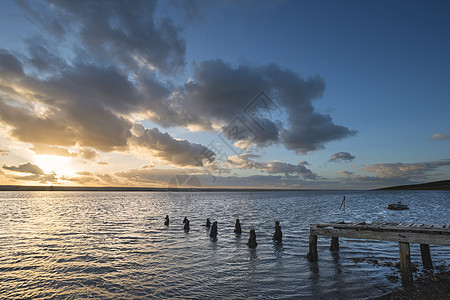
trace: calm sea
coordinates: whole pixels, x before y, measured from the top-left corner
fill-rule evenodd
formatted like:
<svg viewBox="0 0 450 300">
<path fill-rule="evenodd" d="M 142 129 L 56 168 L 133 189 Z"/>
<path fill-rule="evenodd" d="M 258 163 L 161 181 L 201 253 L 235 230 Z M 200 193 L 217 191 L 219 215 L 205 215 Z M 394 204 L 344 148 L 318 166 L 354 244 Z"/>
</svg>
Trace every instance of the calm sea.
<svg viewBox="0 0 450 300">
<path fill-rule="evenodd" d="M 308 251 L 308 223 L 335 221 L 386 221 L 399 222 L 450 223 L 450 192 L 405 192 L 403 198 L 411 207 L 406 211 L 391 211 L 386 209 L 387 204 L 402 198 L 402 192 L 339 192 L 296 192 L 146 192 L 0 192 L 0 299 L 27 298 L 106 298 L 127 299 L 154 298 L 158 299 L 177 298 L 275 299 L 284 298 L 331 299 L 364 298 L 378 296 L 400 284 L 388 280 L 386 275 L 398 275 L 398 271 L 387 264 L 398 262 L 398 244 L 391 242 L 372 242 L 341 239 L 339 255 L 332 255 L 329 250 L 330 238 L 319 237 L 319 263 L 310 263 L 304 258 Z M 450 263 L 450 247 L 430 246 L 434 264 Z M 204 225 L 206 218 L 218 221 L 218 240 L 212 241 Z M 276 245 L 271 240 L 274 230 L 274 220 L 280 220 L 283 232 L 283 245 Z M 248 233 L 253 227 L 256 231 L 259 246 L 254 250 L 247 247 Z M 421 267 L 419 245 L 411 244 L 412 262 Z M 235 218 L 241 219 L 243 233 L 240 237 L 233 233 Z M 183 231 L 183 217 L 189 217 L 191 230 L 187 233 Z M 344 194 L 347 200 L 345 211 L 338 210 Z M 171 220 L 170 226 L 164 226 L 164 218 L 167 213 Z"/>
</svg>

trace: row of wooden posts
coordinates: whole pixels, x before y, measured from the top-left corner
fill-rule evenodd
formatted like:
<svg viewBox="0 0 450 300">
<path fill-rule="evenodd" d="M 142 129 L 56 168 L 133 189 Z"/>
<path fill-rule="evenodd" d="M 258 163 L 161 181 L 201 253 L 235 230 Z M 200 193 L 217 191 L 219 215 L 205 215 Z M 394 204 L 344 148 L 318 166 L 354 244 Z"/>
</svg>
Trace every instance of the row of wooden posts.
<svg viewBox="0 0 450 300">
<path fill-rule="evenodd" d="M 210 237 L 216 240 L 217 236 L 217 221 L 214 221 L 211 226 L 210 218 L 207 218 L 204 226 L 209 229 L 210 227 Z M 277 242 L 282 242 L 282 233 L 280 223 L 279 221 L 275 221 L 275 232 L 272 239 Z M 256 248 L 258 244 L 256 240 L 256 233 L 254 229 L 251 229 L 250 232 L 249 240 L 247 244 L 249 248 Z M 236 219 L 234 232 L 237 234 L 241 234 L 242 232 L 240 221 L 239 219 Z M 190 231 L 190 222 L 186 216 L 183 221 L 185 231 Z M 164 225 L 168 226 L 170 222 L 169 216 L 166 214 Z"/>
</svg>

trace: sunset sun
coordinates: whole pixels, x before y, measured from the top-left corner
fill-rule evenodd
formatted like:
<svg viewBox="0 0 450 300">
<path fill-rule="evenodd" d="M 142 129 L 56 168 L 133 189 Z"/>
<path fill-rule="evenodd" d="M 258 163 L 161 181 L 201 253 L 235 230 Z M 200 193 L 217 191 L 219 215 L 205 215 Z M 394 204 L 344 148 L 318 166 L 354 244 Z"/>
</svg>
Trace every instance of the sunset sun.
<svg viewBox="0 0 450 300">
<path fill-rule="evenodd" d="M 64 175 L 67 176 L 72 176 L 75 172 L 69 164 L 71 158 L 62 156 L 48 155 L 35 155 L 35 164 L 41 168 L 46 174 L 54 173 L 58 176 Z"/>
</svg>

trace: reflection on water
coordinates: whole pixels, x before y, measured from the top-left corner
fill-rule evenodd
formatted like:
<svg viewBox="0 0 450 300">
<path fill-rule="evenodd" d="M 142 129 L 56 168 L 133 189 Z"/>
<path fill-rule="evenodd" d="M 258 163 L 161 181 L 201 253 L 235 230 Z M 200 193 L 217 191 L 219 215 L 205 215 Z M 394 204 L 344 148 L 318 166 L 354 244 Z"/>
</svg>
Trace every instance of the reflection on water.
<svg viewBox="0 0 450 300">
<path fill-rule="evenodd" d="M 403 222 L 447 223 L 450 210 L 450 192 L 405 192 L 403 197 L 410 207 L 408 211 L 391 211 L 386 209 L 387 204 L 399 199 L 402 192 L 297 192 L 173 193 L 31 192 L 0 192 L 0 296 L 8 298 L 78 298 L 86 297 L 109 298 L 287 298 L 358 298 L 378 295 L 394 285 L 384 276 L 394 270 L 390 267 L 367 263 L 367 259 L 388 262 L 398 262 L 398 245 L 392 242 L 341 240 L 339 253 L 329 252 L 330 239 L 318 237 L 319 259 L 318 263 L 309 263 L 305 258 L 308 248 L 308 223 L 335 221 L 380 221 Z M 430 246 L 434 263 L 449 262 L 449 247 Z M 213 241 L 204 225 L 207 218 L 218 221 L 218 239 Z M 280 220 L 283 232 L 283 244 L 273 243 L 274 220 Z M 249 249 L 247 245 L 249 229 L 256 229 L 258 245 L 257 249 Z M 411 248 L 412 262 L 421 266 L 419 246 L 413 244 Z M 240 218 L 243 234 L 237 236 L 233 231 L 235 218 Z M 187 216 L 190 221 L 190 232 L 184 232 L 182 220 Z M 338 210 L 344 195 L 346 195 L 346 211 Z M 168 214 L 171 220 L 169 227 L 164 225 L 164 217 Z"/>
</svg>

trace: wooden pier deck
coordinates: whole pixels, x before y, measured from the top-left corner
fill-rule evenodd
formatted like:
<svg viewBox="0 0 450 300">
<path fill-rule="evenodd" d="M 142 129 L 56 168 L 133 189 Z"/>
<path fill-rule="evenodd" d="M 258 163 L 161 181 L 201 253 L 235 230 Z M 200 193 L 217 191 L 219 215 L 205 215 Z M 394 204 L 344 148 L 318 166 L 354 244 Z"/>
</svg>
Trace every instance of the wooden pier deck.
<svg viewBox="0 0 450 300">
<path fill-rule="evenodd" d="M 307 256 L 308 260 L 313 262 L 318 260 L 317 243 L 317 236 L 328 236 L 332 238 L 331 241 L 330 251 L 339 251 L 339 237 L 346 238 L 394 241 L 399 243 L 400 263 L 403 284 L 407 286 L 411 285 L 413 281 L 412 277 L 410 257 L 410 243 L 419 243 L 420 245 L 422 260 L 424 268 L 433 268 L 429 245 L 432 244 L 450 246 L 450 224 L 444 224 L 438 225 L 434 224 L 412 223 L 391 223 L 387 222 L 367 223 L 363 222 L 359 223 L 341 223 L 332 223 L 310 224 L 309 251 Z"/>
</svg>

